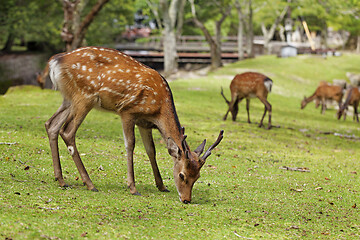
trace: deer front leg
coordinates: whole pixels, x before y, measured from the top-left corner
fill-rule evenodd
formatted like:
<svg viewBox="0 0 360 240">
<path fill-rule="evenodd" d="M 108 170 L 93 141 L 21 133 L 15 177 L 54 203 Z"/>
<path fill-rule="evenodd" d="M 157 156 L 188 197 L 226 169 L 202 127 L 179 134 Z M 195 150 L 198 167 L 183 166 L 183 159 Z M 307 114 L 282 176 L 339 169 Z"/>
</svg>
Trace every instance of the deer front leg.
<svg viewBox="0 0 360 240">
<path fill-rule="evenodd" d="M 122 116 L 123 133 L 124 137 L 125 146 L 127 155 L 127 183 L 130 190 L 131 194 L 136 195 L 140 195 L 140 193 L 136 190 L 135 183 L 134 171 L 133 156 L 135 145 L 135 137 L 134 130 L 135 124 L 131 117 L 127 117 Z"/>
<path fill-rule="evenodd" d="M 163 181 L 160 173 L 158 167 L 156 160 L 156 152 L 154 143 L 152 135 L 152 129 L 147 129 L 140 127 L 138 127 L 140 132 L 145 149 L 148 156 L 150 160 L 153 172 L 155 179 L 156 185 L 159 190 L 163 192 L 169 192 L 169 190 L 164 186 Z"/>
<path fill-rule="evenodd" d="M 58 181 L 60 186 L 63 187 L 68 187 L 63 178 L 60 160 L 59 154 L 58 143 L 58 137 L 60 130 L 62 126 L 66 120 L 70 112 L 69 105 L 64 101 L 63 103 L 55 113 L 45 124 L 45 126 L 49 140 L 50 147 L 52 155 L 53 165 L 54 170 L 55 180 Z"/>
<path fill-rule="evenodd" d="M 223 120 L 226 120 L 229 112 L 230 112 L 230 108 L 229 108 L 226 113 L 224 117 L 223 116 Z"/>
</svg>

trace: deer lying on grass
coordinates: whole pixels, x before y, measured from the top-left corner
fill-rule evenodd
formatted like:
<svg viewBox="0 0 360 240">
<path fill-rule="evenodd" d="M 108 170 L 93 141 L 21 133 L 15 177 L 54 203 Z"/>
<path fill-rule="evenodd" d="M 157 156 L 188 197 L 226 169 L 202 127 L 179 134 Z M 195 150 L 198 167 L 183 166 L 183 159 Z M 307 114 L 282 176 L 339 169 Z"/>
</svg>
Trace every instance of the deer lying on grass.
<svg viewBox="0 0 360 240">
<path fill-rule="evenodd" d="M 308 103 L 314 101 L 312 100 L 316 100 L 316 105 L 321 104 L 321 113 L 324 114 L 326 109 L 326 100 L 334 100 L 338 103 L 339 107 L 340 108 L 343 96 L 343 88 L 339 86 L 324 84 L 320 84 L 317 88 L 315 92 L 310 97 L 306 98 L 305 96 L 301 103 L 301 109 L 304 109 Z"/>
<path fill-rule="evenodd" d="M 241 74 L 237 74 L 232 81 L 230 85 L 231 97 L 231 101 L 227 100 L 223 93 L 223 89 L 221 89 L 221 94 L 225 100 L 229 107 L 223 119 L 226 120 L 229 112 L 231 112 L 232 116 L 232 120 L 235 121 L 238 113 L 238 105 L 240 101 L 246 98 L 246 106 L 248 118 L 248 123 L 251 123 L 249 111 L 250 99 L 256 97 L 265 105 L 264 113 L 258 126 L 261 127 L 263 126 L 263 120 L 265 116 L 267 111 L 269 116 L 268 129 L 272 128 L 271 123 L 272 106 L 267 100 L 267 95 L 271 90 L 273 82 L 270 78 L 262 74 L 254 72 L 246 72 Z"/>
<path fill-rule="evenodd" d="M 168 191 L 163 182 L 155 159 L 155 148 L 152 135 L 152 129 L 155 128 L 159 130 L 167 144 L 167 148 L 174 161 L 174 167 L 173 172 L 176 186 L 180 199 L 184 203 L 190 203 L 193 185 L 200 175 L 200 170 L 213 149 L 219 144 L 223 136 L 223 131 L 221 131 L 215 143 L 201 156 L 205 146 L 206 140 L 201 143 L 199 147 L 191 151 L 185 139 L 184 130 L 181 126 L 176 112 L 171 91 L 167 82 L 159 73 L 133 59 L 129 56 L 116 50 L 97 47 L 85 47 L 66 53 L 61 53 L 54 56 L 49 60 L 49 72 L 51 80 L 55 86 L 62 94 L 64 98 L 62 105 L 48 121 L 45 125 L 49 140 L 52 155 L 55 178 L 63 188 L 67 186 L 63 178 L 58 149 L 58 134 L 62 137 L 74 161 L 84 183 L 90 191 L 98 191 L 93 184 L 83 164 L 75 143 L 75 134 L 84 119 L 92 108 L 98 108 L 112 111 L 121 116 L 127 159 L 127 183 L 131 193 L 135 195 L 140 195 L 135 187 L 133 160 L 133 155 L 135 144 L 134 126 L 138 126 L 146 151 L 151 163 L 157 187 L 160 191 Z"/>
<path fill-rule="evenodd" d="M 358 113 L 358 108 L 360 100 L 360 93 L 358 88 L 356 87 L 352 87 L 347 91 L 347 95 L 346 99 L 344 103 L 338 111 L 338 119 L 340 119 L 343 114 L 344 118 L 343 116 L 344 121 L 346 118 L 346 110 L 347 110 L 349 105 L 352 105 L 354 109 L 353 121 L 356 117 L 357 122 L 359 122 Z"/>
</svg>

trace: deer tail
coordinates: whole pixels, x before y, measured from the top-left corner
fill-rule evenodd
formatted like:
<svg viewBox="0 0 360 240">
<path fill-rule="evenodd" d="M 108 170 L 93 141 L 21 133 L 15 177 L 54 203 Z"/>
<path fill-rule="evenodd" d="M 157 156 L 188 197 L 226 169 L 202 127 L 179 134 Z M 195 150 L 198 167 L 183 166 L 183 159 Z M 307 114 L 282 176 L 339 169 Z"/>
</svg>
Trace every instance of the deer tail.
<svg viewBox="0 0 360 240">
<path fill-rule="evenodd" d="M 268 91 L 269 92 L 271 92 L 273 83 L 273 81 L 269 78 L 268 77 L 264 79 L 264 84 L 266 88 Z"/>
</svg>

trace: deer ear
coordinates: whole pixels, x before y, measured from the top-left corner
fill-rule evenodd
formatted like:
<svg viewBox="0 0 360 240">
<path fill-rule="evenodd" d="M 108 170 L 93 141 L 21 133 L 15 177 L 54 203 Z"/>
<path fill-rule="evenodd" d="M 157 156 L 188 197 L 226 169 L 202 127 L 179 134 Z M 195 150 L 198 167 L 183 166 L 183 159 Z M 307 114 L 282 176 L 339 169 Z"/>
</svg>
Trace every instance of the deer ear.
<svg viewBox="0 0 360 240">
<path fill-rule="evenodd" d="M 199 156 L 200 156 L 204 150 L 205 145 L 206 143 L 206 139 L 193 151 Z"/>
<path fill-rule="evenodd" d="M 172 138 L 168 138 L 167 141 L 167 147 L 169 154 L 173 157 L 177 159 L 180 158 L 181 154 L 181 150 L 177 145 Z"/>
</svg>

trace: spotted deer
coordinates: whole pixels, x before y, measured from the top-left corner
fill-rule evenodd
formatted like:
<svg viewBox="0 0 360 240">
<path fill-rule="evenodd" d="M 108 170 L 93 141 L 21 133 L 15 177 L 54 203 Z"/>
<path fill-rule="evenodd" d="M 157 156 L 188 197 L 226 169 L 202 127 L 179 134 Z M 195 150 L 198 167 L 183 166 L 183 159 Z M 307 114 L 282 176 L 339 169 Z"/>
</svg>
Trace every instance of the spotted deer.
<svg viewBox="0 0 360 240">
<path fill-rule="evenodd" d="M 352 88 L 348 89 L 346 94 L 347 96 L 345 101 L 338 111 L 337 115 L 339 120 L 343 114 L 343 116 L 344 121 L 346 118 L 346 110 L 347 110 L 349 105 L 353 106 L 354 110 L 353 120 L 357 119 L 356 120 L 358 123 L 359 121 L 358 112 L 358 108 L 360 100 L 360 93 L 358 88 L 356 87 L 350 87 Z"/>
<path fill-rule="evenodd" d="M 340 86 L 332 85 L 321 83 L 317 88 L 313 94 L 310 97 L 306 98 L 305 96 L 301 103 L 301 109 L 304 109 L 309 102 L 316 101 L 316 105 L 317 107 L 320 103 L 321 105 L 321 113 L 324 114 L 326 109 L 326 100 L 334 100 L 338 103 L 339 109 L 340 107 L 342 102 L 343 94 L 343 88 Z"/>
<path fill-rule="evenodd" d="M 249 108 L 250 102 L 250 98 L 257 98 L 264 104 L 265 108 L 264 113 L 258 126 L 261 127 L 263 126 L 263 120 L 268 110 L 269 121 L 268 124 L 268 129 L 272 128 L 271 122 L 272 106 L 267 100 L 268 93 L 271 92 L 273 81 L 265 75 L 255 72 L 246 72 L 241 74 L 237 74 L 233 79 L 230 85 L 231 97 L 231 101 L 227 100 L 223 92 L 223 89 L 221 89 L 221 94 L 225 100 L 229 107 L 223 119 L 226 120 L 229 112 L 231 112 L 232 116 L 232 120 L 235 121 L 238 113 L 238 104 L 246 97 L 246 107 L 248 119 L 248 123 L 251 123 L 250 119 Z"/>
<path fill-rule="evenodd" d="M 173 172 L 175 183 L 180 199 L 184 203 L 190 203 L 193 185 L 200 176 L 200 170 L 213 149 L 219 144 L 223 137 L 223 131 L 221 131 L 215 143 L 202 155 L 205 145 L 206 139 L 192 152 L 186 141 L 186 136 L 178 118 L 174 104 L 172 93 L 167 82 L 159 73 L 137 61 L 125 54 L 116 50 L 98 47 L 83 47 L 67 53 L 61 53 L 54 56 L 48 61 L 50 78 L 56 88 L 59 89 L 64 98 L 62 104 L 52 117 L 46 122 L 45 127 L 48 135 L 52 155 L 55 178 L 63 188 L 67 186 L 62 174 L 58 148 L 58 134 L 62 137 L 72 157 L 84 183 L 90 191 L 98 191 L 92 182 L 84 166 L 75 143 L 75 135 L 82 122 L 91 109 L 96 108 L 104 109 L 118 114 L 121 118 L 127 156 L 127 183 L 132 195 L 140 195 L 136 189 L 135 184 L 133 157 L 135 143 L 134 126 L 138 127 L 145 149 L 150 160 L 157 187 L 160 191 L 166 192 L 168 191 L 163 182 L 156 162 L 154 141 L 152 135 L 152 129 L 158 129 L 166 142 L 168 151 L 174 162 Z"/>
</svg>

